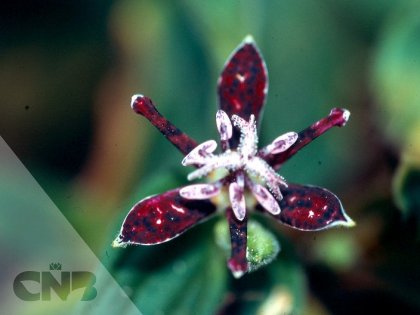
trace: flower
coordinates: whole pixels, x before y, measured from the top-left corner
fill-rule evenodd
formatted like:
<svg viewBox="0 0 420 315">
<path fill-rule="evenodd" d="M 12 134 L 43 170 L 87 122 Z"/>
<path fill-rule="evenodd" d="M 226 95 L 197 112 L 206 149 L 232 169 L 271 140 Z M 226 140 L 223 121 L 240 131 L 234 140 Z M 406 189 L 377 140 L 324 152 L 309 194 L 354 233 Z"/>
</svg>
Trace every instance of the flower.
<svg viewBox="0 0 420 315">
<path fill-rule="evenodd" d="M 288 132 L 281 135 L 269 144 L 258 150 L 258 125 L 268 89 L 267 70 L 263 59 L 252 38 L 248 35 L 227 61 L 218 82 L 219 109 L 216 114 L 216 124 L 220 137 L 221 153 L 215 154 L 217 144 L 215 140 L 209 140 L 199 144 L 176 127 L 159 113 L 149 98 L 142 95 L 134 95 L 132 99 L 132 109 L 145 117 L 185 156 L 181 165 L 197 167 L 188 176 L 189 180 L 205 177 L 217 171 L 222 171 L 225 175 L 211 183 L 192 184 L 141 200 L 130 210 L 123 223 L 118 237 L 114 240 L 113 245 L 123 247 L 129 244 L 146 245 L 158 244 L 171 240 L 196 224 L 215 214 L 223 203 L 220 196 L 227 191 L 229 203 L 224 209 L 227 217 L 231 238 L 231 256 L 227 264 L 236 278 L 250 270 L 247 258 L 247 222 L 251 210 L 263 212 L 280 222 L 296 229 L 307 231 L 321 230 L 335 226 L 351 226 L 355 224 L 345 212 L 338 197 L 324 188 L 289 183 L 277 173 L 282 164 L 307 144 L 334 126 L 345 126 L 350 114 L 347 109 L 333 108 L 329 115 L 298 133 Z M 254 201 L 247 205 L 245 196 L 248 192 L 254 196 Z"/>
</svg>

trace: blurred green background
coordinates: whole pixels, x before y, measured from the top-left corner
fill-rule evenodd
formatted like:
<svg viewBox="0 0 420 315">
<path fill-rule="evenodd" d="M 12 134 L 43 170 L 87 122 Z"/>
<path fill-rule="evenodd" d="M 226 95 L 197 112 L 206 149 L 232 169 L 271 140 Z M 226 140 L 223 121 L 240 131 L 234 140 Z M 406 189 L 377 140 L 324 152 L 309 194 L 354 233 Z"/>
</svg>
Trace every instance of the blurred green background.
<svg viewBox="0 0 420 315">
<path fill-rule="evenodd" d="M 1 135 L 139 307 L 146 314 L 362 314 L 384 309 L 404 314 L 420 313 L 420 248 L 419 243 L 420 211 L 420 1 L 331 0 L 197 1 L 143 1 L 139 0 L 101 1 L 18 1 L 0 3 L 0 128 Z M 326 187 L 340 197 L 348 213 L 358 224 L 355 228 L 312 233 L 294 231 L 261 219 L 279 238 L 282 249 L 274 264 L 235 281 L 226 270 L 224 253 L 214 244 L 213 219 L 168 244 L 146 248 L 112 249 L 109 245 L 117 233 L 121 222 L 133 203 L 145 197 L 186 183 L 187 169 L 180 166 L 181 155 L 144 119 L 135 114 L 129 106 L 132 94 L 141 93 L 152 98 L 162 114 L 199 142 L 215 137 L 216 81 L 228 56 L 247 34 L 253 35 L 267 63 L 270 86 L 260 133 L 261 145 L 289 130 L 299 131 L 327 114 L 332 107 L 345 107 L 352 112 L 351 118 L 346 128 L 334 129 L 303 150 L 282 168 L 281 173 L 288 181 Z"/>
</svg>

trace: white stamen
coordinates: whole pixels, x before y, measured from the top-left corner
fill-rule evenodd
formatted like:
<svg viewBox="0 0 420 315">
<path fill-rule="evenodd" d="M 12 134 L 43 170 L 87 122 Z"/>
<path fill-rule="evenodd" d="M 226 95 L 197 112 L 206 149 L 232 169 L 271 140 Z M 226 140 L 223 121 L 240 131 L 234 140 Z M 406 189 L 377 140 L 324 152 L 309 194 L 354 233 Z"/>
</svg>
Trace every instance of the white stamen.
<svg viewBox="0 0 420 315">
<path fill-rule="evenodd" d="M 271 183 L 273 182 L 268 181 L 267 184 L 268 187 L 271 192 L 276 199 L 280 201 L 283 197 L 280 190 L 278 185 L 276 184 Z"/>
<path fill-rule="evenodd" d="M 277 200 L 281 200 L 282 196 L 280 190 L 278 186 L 281 185 L 287 187 L 287 184 L 282 177 L 275 172 L 268 164 L 267 162 L 262 159 L 258 157 L 254 156 L 247 164 L 245 167 L 246 171 L 251 174 L 258 177 L 265 182 L 272 193 Z"/>
<path fill-rule="evenodd" d="M 221 141 L 225 141 L 229 140 L 232 136 L 233 130 L 232 124 L 227 114 L 222 110 L 218 110 L 216 114 L 216 120 L 217 128 L 219 132 L 220 136 Z"/>
<path fill-rule="evenodd" d="M 275 215 L 279 214 L 281 211 L 280 207 L 277 201 L 276 200 L 266 188 L 258 184 L 251 184 L 250 187 L 253 193 L 253 194 L 262 207 L 272 214 Z"/>
<path fill-rule="evenodd" d="M 243 173 L 241 173 L 236 176 L 236 182 L 242 190 L 245 186 L 245 178 Z"/>
<path fill-rule="evenodd" d="M 242 131 L 248 124 L 246 120 L 239 116 L 234 114 L 232 117 L 233 124 L 237 127 Z"/>
<path fill-rule="evenodd" d="M 187 199 L 200 200 L 212 198 L 220 193 L 220 186 L 215 184 L 194 184 L 196 185 L 192 185 L 181 188 L 180 193 L 181 197 Z"/>
<path fill-rule="evenodd" d="M 295 132 L 288 132 L 278 137 L 270 144 L 264 148 L 264 152 L 268 154 L 275 154 L 286 151 L 289 148 L 296 142 L 298 138 L 298 134 Z"/>
<path fill-rule="evenodd" d="M 258 139 L 256 127 L 255 117 L 252 113 L 248 122 L 242 118 L 234 114 L 232 117 L 233 124 L 240 129 L 241 135 L 240 143 L 238 149 L 242 156 L 244 163 L 257 153 L 257 149 Z"/>
<path fill-rule="evenodd" d="M 217 146 L 214 140 L 207 141 L 199 145 L 184 158 L 182 162 L 183 166 L 194 164 L 200 167 L 188 175 L 188 179 L 191 180 L 202 177 L 219 168 L 226 168 L 231 174 L 236 171 L 236 179 L 229 184 L 229 197 L 232 209 L 236 218 L 241 221 L 246 217 L 246 207 L 244 190 L 247 185 L 261 206 L 268 212 L 274 215 L 280 214 L 281 210 L 278 202 L 283 198 L 279 185 L 287 187 L 286 182 L 267 162 L 257 155 L 258 138 L 257 134 L 255 117 L 252 113 L 248 121 L 237 115 L 232 115 L 230 120 L 225 111 L 219 110 L 216 115 L 216 122 L 222 143 L 223 154 L 213 154 Z M 218 181 L 214 184 L 199 184 L 187 186 L 180 190 L 180 195 L 187 199 L 209 199 L 221 193 L 222 181 Z M 285 151 L 297 141 L 298 134 L 294 132 L 289 132 L 280 136 L 263 149 L 266 153 L 279 153 Z M 241 134 L 239 144 L 236 150 L 229 150 L 228 141 L 233 135 L 233 126 L 237 127 Z M 257 177 L 264 182 L 265 186 L 251 182 L 253 177 Z"/>
<path fill-rule="evenodd" d="M 206 159 L 211 156 L 212 156 L 212 152 L 214 152 L 217 147 L 217 145 L 216 141 L 212 140 L 208 140 L 203 143 L 200 144 L 192 150 L 189 154 L 185 156 L 181 163 L 184 166 L 195 164 L 202 164 L 206 163 Z"/>
<path fill-rule="evenodd" d="M 190 180 L 200 178 L 219 168 L 223 167 L 233 171 L 237 169 L 241 166 L 240 163 L 241 161 L 239 153 L 235 151 L 228 151 L 223 154 L 216 156 L 212 156 L 207 158 L 205 162 L 206 164 L 200 168 L 190 173 L 187 178 Z"/>
<path fill-rule="evenodd" d="M 238 183 L 234 182 L 230 184 L 229 189 L 229 195 L 232 208 L 233 211 L 237 219 L 241 221 L 245 218 L 246 212 L 246 207 L 244 193 L 243 188 L 238 185 Z"/>
</svg>

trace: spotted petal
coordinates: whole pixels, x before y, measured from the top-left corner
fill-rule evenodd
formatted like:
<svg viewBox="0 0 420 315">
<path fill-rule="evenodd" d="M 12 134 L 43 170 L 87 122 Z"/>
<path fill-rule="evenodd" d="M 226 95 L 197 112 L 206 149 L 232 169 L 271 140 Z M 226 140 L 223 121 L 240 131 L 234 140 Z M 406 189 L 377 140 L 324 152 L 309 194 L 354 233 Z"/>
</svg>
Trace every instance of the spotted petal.
<svg viewBox="0 0 420 315">
<path fill-rule="evenodd" d="M 218 93 L 220 109 L 227 113 L 229 117 L 235 114 L 249 121 L 250 114 L 254 114 L 257 122 L 264 104 L 268 88 L 268 78 L 265 63 L 257 48 L 255 43 L 251 36 L 247 36 L 237 49 L 233 53 L 226 63 L 218 81 Z M 234 137 L 230 142 L 232 146 L 238 143 L 239 132 L 234 130 Z"/>
<path fill-rule="evenodd" d="M 283 223 L 299 230 L 313 231 L 325 229 L 336 226 L 343 226 L 350 227 L 355 225 L 354 221 L 346 214 L 339 199 L 331 192 L 323 188 L 312 186 L 307 186 L 292 184 L 288 183 L 288 188 L 282 188 L 283 198 L 280 202 L 281 213 L 277 215 L 273 215 L 274 218 Z M 257 209 L 262 211 L 262 208 Z"/>
<path fill-rule="evenodd" d="M 179 193 L 180 189 L 175 189 L 165 193 L 147 198 L 140 201 L 132 208 L 126 217 L 121 228 L 119 235 L 113 242 L 113 246 L 118 247 L 123 247 L 129 244 L 151 245 L 166 242 L 178 236 L 194 225 L 204 220 L 216 211 L 215 205 L 210 200 L 190 200 L 182 198 Z"/>
</svg>

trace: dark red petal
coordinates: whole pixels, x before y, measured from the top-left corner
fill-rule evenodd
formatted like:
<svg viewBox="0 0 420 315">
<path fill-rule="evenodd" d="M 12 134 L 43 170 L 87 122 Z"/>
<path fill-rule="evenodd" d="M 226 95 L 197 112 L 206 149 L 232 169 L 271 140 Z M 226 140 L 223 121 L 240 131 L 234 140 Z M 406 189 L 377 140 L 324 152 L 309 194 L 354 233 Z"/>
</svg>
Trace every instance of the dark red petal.
<svg viewBox="0 0 420 315">
<path fill-rule="evenodd" d="M 228 262 L 228 266 L 235 278 L 238 278 L 248 271 L 248 262 L 246 257 L 247 247 L 247 216 L 241 221 L 237 219 L 231 207 L 229 207 L 226 211 L 227 218 L 231 237 L 231 257 Z"/>
<path fill-rule="evenodd" d="M 252 38 L 249 35 L 233 53 L 226 63 L 224 69 L 219 77 L 218 86 L 219 105 L 221 110 L 225 111 L 230 118 L 234 113 L 248 121 L 251 114 L 254 114 L 257 122 L 261 111 L 263 107 L 268 87 L 268 81 L 265 63 Z M 233 137 L 237 139 L 239 134 L 237 129 Z M 231 145 L 236 144 L 235 140 L 231 141 Z"/>
<path fill-rule="evenodd" d="M 340 108 L 333 108 L 328 116 L 323 118 L 310 126 L 298 133 L 298 139 L 290 148 L 283 152 L 276 154 L 266 154 L 264 148 L 259 151 L 259 155 L 269 163 L 274 169 L 278 169 L 283 163 L 305 146 L 318 137 L 327 131 L 334 126 L 341 127 L 345 125 L 349 118 L 350 113 L 348 110 Z"/>
<path fill-rule="evenodd" d="M 311 231 L 320 230 L 340 225 L 350 227 L 355 224 L 345 212 L 338 197 L 329 191 L 323 188 L 312 186 L 307 186 L 292 184 L 288 184 L 288 188 L 282 189 L 283 199 L 279 202 L 281 209 L 281 213 L 277 215 L 271 215 L 277 220 L 296 229 Z M 258 210 L 262 210 L 260 207 Z"/>
<path fill-rule="evenodd" d="M 156 108 L 153 104 L 150 98 L 146 97 L 142 95 L 134 95 L 132 98 L 132 102 L 131 106 L 136 113 L 140 114 L 150 121 L 167 139 L 185 155 L 186 155 L 193 149 L 198 145 L 198 143 L 180 130 L 158 112 Z"/>
<path fill-rule="evenodd" d="M 148 245 L 157 244 L 168 241 L 184 232 L 194 225 L 205 219 L 216 211 L 215 205 L 208 200 L 190 200 L 182 198 L 179 194 L 179 189 L 175 189 L 164 193 L 144 199 L 136 204 L 130 211 L 124 221 L 119 235 L 114 242 L 112 246 L 124 246 L 127 244 L 137 244 Z"/>
</svg>

